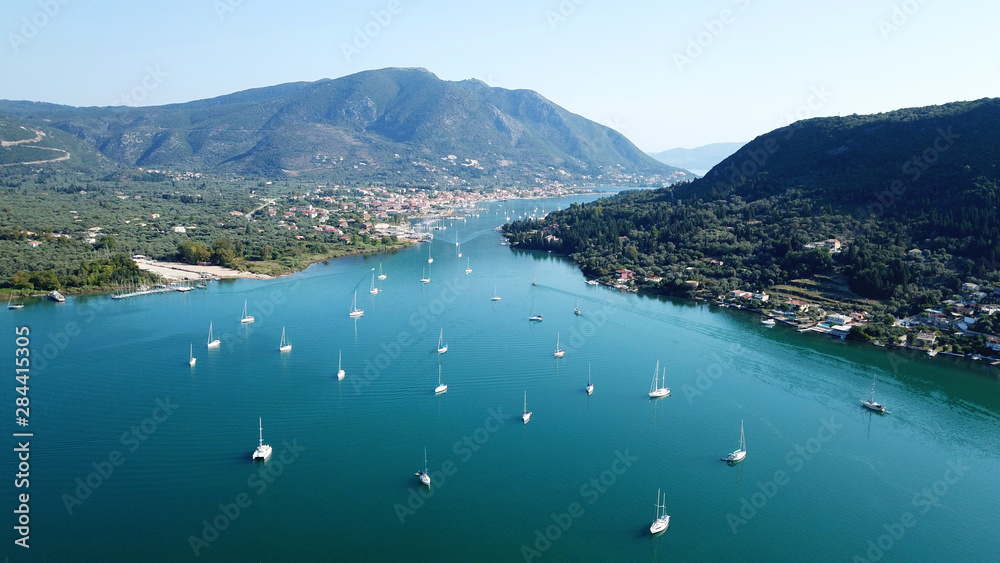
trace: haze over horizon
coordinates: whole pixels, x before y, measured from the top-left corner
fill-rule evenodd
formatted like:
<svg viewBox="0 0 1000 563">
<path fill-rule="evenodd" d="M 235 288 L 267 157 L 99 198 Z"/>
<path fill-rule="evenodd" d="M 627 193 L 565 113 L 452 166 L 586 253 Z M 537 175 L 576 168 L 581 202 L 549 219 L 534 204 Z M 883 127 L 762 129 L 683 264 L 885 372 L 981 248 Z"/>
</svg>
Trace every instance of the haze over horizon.
<svg viewBox="0 0 1000 563">
<path fill-rule="evenodd" d="M 303 0 L 277 8 L 248 0 L 187 1 L 169 5 L 135 5 L 117 0 L 94 6 L 59 0 L 15 1 L 0 5 L 5 40 L 0 57 L 6 79 L 0 85 L 0 98 L 40 101 L 78 106 L 157 105 L 190 101 L 283 83 L 331 78 L 383 67 L 423 67 L 445 80 L 479 79 L 495 87 L 531 89 L 573 112 L 618 130 L 647 152 L 752 138 L 798 118 L 876 112 L 995 96 L 1000 86 L 1000 56 L 991 37 L 1000 5 L 973 0 L 945 4 L 916 0 L 871 3 L 854 0 L 819 8 L 786 1 L 725 0 L 696 6 L 674 1 L 654 6 L 629 1 L 612 5 L 586 0 L 554 0 L 540 4 L 519 0 L 498 5 L 474 6 L 400 0 L 325 3 Z"/>
</svg>

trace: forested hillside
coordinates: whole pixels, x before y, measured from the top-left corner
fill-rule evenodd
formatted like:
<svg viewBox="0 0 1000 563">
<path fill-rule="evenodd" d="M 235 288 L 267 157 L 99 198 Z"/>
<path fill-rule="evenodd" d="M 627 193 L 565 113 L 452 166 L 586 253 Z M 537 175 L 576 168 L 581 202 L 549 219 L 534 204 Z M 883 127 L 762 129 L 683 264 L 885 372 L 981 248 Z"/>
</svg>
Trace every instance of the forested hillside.
<svg viewBox="0 0 1000 563">
<path fill-rule="evenodd" d="M 760 136 L 698 180 L 669 188 L 634 192 L 557 212 L 538 222 L 519 221 L 505 227 L 516 246 L 559 251 L 573 256 L 590 276 L 606 276 L 620 268 L 634 269 L 642 276 L 663 279 L 645 284 L 651 290 L 685 295 L 696 291 L 717 294 L 735 289 L 762 290 L 798 279 L 817 279 L 847 300 L 882 299 L 887 310 L 901 315 L 938 303 L 969 280 L 1000 280 L 1000 100 L 992 99 L 874 115 L 808 119 Z"/>
</svg>

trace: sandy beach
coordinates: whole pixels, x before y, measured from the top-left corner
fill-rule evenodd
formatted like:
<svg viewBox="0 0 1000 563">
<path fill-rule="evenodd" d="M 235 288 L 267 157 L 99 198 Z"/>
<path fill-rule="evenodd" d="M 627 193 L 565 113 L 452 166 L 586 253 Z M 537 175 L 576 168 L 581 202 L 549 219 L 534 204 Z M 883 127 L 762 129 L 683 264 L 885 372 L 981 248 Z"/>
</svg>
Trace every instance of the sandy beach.
<svg viewBox="0 0 1000 563">
<path fill-rule="evenodd" d="M 203 279 L 203 273 L 213 278 L 221 279 L 238 278 L 263 279 L 272 279 L 271 276 L 236 270 L 214 265 L 204 266 L 173 262 L 167 262 L 152 260 L 135 260 L 136 265 L 141 269 L 153 272 L 168 280 L 175 281 L 194 280 Z"/>
</svg>

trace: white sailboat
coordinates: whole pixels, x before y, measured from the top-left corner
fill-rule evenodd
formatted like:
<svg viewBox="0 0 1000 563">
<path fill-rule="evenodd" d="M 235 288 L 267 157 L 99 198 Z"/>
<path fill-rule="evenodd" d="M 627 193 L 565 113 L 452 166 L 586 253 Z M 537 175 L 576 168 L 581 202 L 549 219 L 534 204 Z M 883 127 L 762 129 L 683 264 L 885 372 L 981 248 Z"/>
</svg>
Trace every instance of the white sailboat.
<svg viewBox="0 0 1000 563">
<path fill-rule="evenodd" d="M 427 466 L 426 447 L 424 452 L 425 462 L 425 466 L 423 470 L 419 471 L 415 474 L 423 485 L 430 486 L 431 480 L 428 471 Z"/>
<path fill-rule="evenodd" d="M 375 275 L 373 271 L 370 289 L 370 294 L 375 295 L 379 294 L 379 289 L 375 287 Z"/>
<path fill-rule="evenodd" d="M 422 268 L 422 277 L 420 281 L 423 283 L 430 283 L 431 281 L 430 277 L 426 275 L 425 269 Z"/>
<path fill-rule="evenodd" d="M 442 384 L 441 379 L 441 366 L 439 363 L 439 370 L 438 385 L 435 389 L 435 394 L 439 394 L 447 392 L 447 384 Z"/>
<path fill-rule="evenodd" d="M 722 459 L 724 461 L 732 463 L 737 463 L 743 460 L 746 456 L 745 438 L 744 435 L 743 421 L 741 419 L 741 431 L 740 444 L 739 448 Z"/>
<path fill-rule="evenodd" d="M 532 286 L 536 286 L 538 285 L 534 275 L 533 273 L 533 278 L 531 284 Z"/>
<path fill-rule="evenodd" d="M 255 321 L 254 317 L 247 314 L 247 301 L 245 300 L 244 308 L 240 323 L 245 324 L 249 324 Z"/>
<path fill-rule="evenodd" d="M 875 401 L 874 394 L 874 389 L 876 376 L 873 374 L 873 380 L 871 388 L 871 400 L 866 400 L 862 399 L 861 402 L 864 407 L 876 412 L 881 413 L 885 413 L 887 408 L 883 405 Z"/>
<path fill-rule="evenodd" d="M 439 342 L 437 348 L 438 354 L 442 354 L 448 352 L 448 345 L 443 343 L 443 327 L 439 337 Z"/>
<path fill-rule="evenodd" d="M 496 290 L 496 286 L 495 284 L 493 295 L 491 299 L 491 301 L 500 301 L 501 299 L 501 297 L 497 295 Z"/>
<path fill-rule="evenodd" d="M 588 362 L 588 383 L 586 387 L 586 391 L 588 395 L 592 394 L 594 390 L 594 386 L 591 382 L 591 374 L 590 365 Z"/>
<path fill-rule="evenodd" d="M 471 258 L 468 258 L 467 261 L 467 269 L 466 267 L 465 272 L 466 274 L 470 274 L 472 273 L 471 264 Z"/>
<path fill-rule="evenodd" d="M 543 318 L 541 314 L 534 314 L 533 305 L 528 319 L 529 321 L 538 322 L 542 322 Z"/>
<path fill-rule="evenodd" d="M 354 299 L 352 305 L 352 307 L 349 313 L 349 317 L 353 318 L 357 318 L 363 316 L 364 312 L 363 310 L 357 308 L 357 292 L 355 291 L 354 295 Z"/>
<path fill-rule="evenodd" d="M 656 505 L 656 517 L 650 528 L 650 533 L 654 535 L 665 531 L 669 525 L 670 516 L 665 513 L 665 494 L 663 499 L 664 503 L 661 503 L 660 494 L 660 489 L 658 489 L 658 497 Z"/>
<path fill-rule="evenodd" d="M 190 348 L 189 361 L 189 366 L 194 367 L 196 364 L 196 359 L 193 355 L 193 343 L 192 343 Z"/>
<path fill-rule="evenodd" d="M 13 301 L 13 294 L 11 294 L 11 295 L 8 302 L 8 309 L 21 309 L 25 306 L 23 304 L 19 303 Z"/>
<path fill-rule="evenodd" d="M 346 374 L 342 367 L 342 349 L 339 354 L 338 361 L 338 367 L 337 376 L 338 380 L 343 380 Z"/>
<path fill-rule="evenodd" d="M 560 358 L 564 357 L 565 353 L 565 349 L 560 347 L 559 342 L 559 333 L 557 333 L 557 341 L 556 348 L 554 352 L 554 357 L 559 358 Z"/>
<path fill-rule="evenodd" d="M 384 280 L 388 277 L 383 273 L 382 267 L 382 265 L 380 262 L 379 269 L 379 275 L 377 276 L 379 280 Z"/>
<path fill-rule="evenodd" d="M 657 378 L 659 374 L 659 363 L 657 360 L 656 368 L 654 371 L 654 376 L 649 394 L 649 398 L 659 398 L 669 396 L 671 390 L 665 386 L 662 380 L 659 387 L 657 387 Z M 665 367 L 663 378 L 665 381 Z"/>
<path fill-rule="evenodd" d="M 262 436 L 262 423 L 260 418 L 259 421 L 260 427 L 259 444 L 253 454 L 252 459 L 255 461 L 259 460 L 266 461 L 270 456 L 272 452 L 271 446 L 263 443 Z"/>
<path fill-rule="evenodd" d="M 582 314 L 579 308 L 578 307 L 578 301 L 577 299 L 574 310 L 574 314 L 578 316 L 581 316 Z"/>
<path fill-rule="evenodd" d="M 221 345 L 221 341 L 218 339 L 213 339 L 212 323 L 210 321 L 210 329 L 208 337 L 207 348 L 216 348 Z"/>
<path fill-rule="evenodd" d="M 525 425 L 529 421 L 532 414 L 530 411 L 527 411 L 526 404 L 526 392 L 525 390 L 524 397 L 524 411 L 522 416 L 522 420 Z"/>
<path fill-rule="evenodd" d="M 282 328 L 282 334 L 279 346 L 279 352 L 288 352 L 292 350 L 292 345 L 286 339 L 285 331 L 285 327 Z"/>
<path fill-rule="evenodd" d="M 769 317 L 766 317 L 761 319 L 761 324 L 765 325 L 766 326 L 771 327 L 775 326 L 776 322 L 773 318 Z"/>
<path fill-rule="evenodd" d="M 428 244 L 428 258 L 427 260 L 428 264 L 429 264 L 433 263 L 433 259 L 431 256 L 431 246 L 429 242 Z"/>
</svg>

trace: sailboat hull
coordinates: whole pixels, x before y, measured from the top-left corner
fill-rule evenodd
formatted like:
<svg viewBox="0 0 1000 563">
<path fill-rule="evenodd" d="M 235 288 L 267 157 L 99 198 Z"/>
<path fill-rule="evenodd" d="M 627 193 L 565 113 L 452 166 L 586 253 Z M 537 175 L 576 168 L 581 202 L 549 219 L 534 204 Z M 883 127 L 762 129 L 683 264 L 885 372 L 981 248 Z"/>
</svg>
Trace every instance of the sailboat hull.
<svg viewBox="0 0 1000 563">
<path fill-rule="evenodd" d="M 886 407 L 876 402 L 862 400 L 861 402 L 864 407 L 875 412 L 882 413 L 886 413 Z"/>
<path fill-rule="evenodd" d="M 651 526 L 650 529 L 650 533 L 654 535 L 664 532 L 668 528 L 669 524 L 669 516 L 656 520 Z"/>
<path fill-rule="evenodd" d="M 721 460 L 731 463 L 737 463 L 745 459 L 746 455 L 746 451 L 739 451 L 739 450 L 730 454 Z"/>
</svg>

